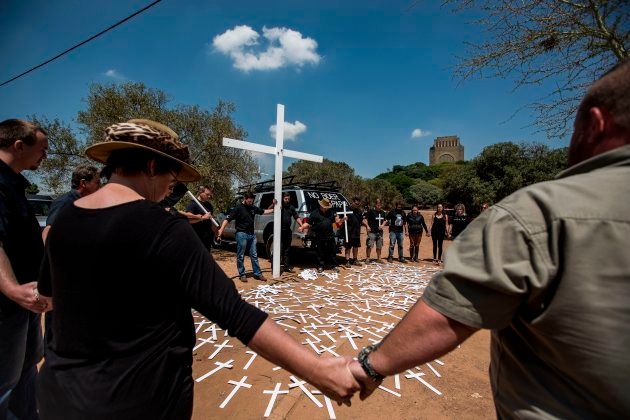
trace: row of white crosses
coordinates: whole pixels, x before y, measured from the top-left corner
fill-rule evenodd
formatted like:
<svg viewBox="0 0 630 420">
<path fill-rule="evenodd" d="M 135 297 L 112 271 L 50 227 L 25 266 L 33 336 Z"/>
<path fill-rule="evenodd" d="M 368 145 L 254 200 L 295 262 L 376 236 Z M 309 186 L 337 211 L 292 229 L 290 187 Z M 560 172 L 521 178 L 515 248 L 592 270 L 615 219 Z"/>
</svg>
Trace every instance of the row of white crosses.
<svg viewBox="0 0 630 420">
<path fill-rule="evenodd" d="M 283 158 L 286 157 L 317 162 L 320 163 L 323 161 L 323 156 L 314 155 L 286 149 L 284 149 L 284 105 L 278 104 L 277 109 L 276 136 L 276 143 L 275 147 L 269 146 L 227 138 L 223 138 L 223 146 L 232 147 L 245 150 L 275 155 L 274 197 L 277 201 L 274 212 L 274 232 L 272 274 L 273 278 L 280 278 L 280 248 L 281 216 L 280 211 L 282 203 L 282 182 Z"/>
<path fill-rule="evenodd" d="M 241 291 L 243 297 L 269 313 L 277 323 L 286 329 L 300 334 L 302 343 L 318 354 L 339 355 L 339 349 L 347 340 L 354 355 L 359 348 L 357 340 L 366 340 L 366 344 L 379 342 L 394 326 L 401 319 L 401 315 L 414 304 L 436 270 L 432 267 L 424 269 L 410 266 L 397 266 L 369 265 L 348 271 L 344 280 L 334 279 L 323 280 L 317 283 L 279 283 L 272 285 L 266 284 L 249 291 Z M 224 362 L 214 361 L 224 350 L 232 348 L 227 339 L 218 340 L 217 333 L 220 329 L 214 324 L 202 320 L 196 322 L 196 330 L 211 333 L 211 337 L 198 337 L 197 348 L 210 345 L 215 347 L 209 352 L 215 366 L 207 373 L 197 378 L 198 383 L 224 369 L 233 369 L 235 365 L 232 358 Z M 442 376 L 432 363 L 427 363 L 425 373 L 418 367 L 403 374 L 393 376 L 391 385 L 380 385 L 379 390 L 401 399 L 401 376 L 410 381 L 416 381 L 437 395 L 442 395 L 441 391 L 427 380 L 427 372 L 438 379 Z M 320 409 L 325 405 L 317 398 L 318 392 L 307 387 L 305 382 L 290 376 L 287 390 L 282 390 L 282 382 L 276 384 L 273 390 L 264 390 L 263 394 L 268 395 L 269 399 L 264 416 L 270 415 L 279 396 L 284 395 L 294 388 L 298 389 Z M 245 375 L 238 381 L 232 380 L 228 382 L 233 388 L 220 407 L 225 408 L 239 390 L 252 388 Z M 258 355 L 250 350 L 246 350 L 245 363 L 241 370 L 248 370 Z M 323 398 L 331 419 L 335 416 L 330 400 Z M 436 360 L 437 365 L 443 365 L 442 361 Z"/>
</svg>

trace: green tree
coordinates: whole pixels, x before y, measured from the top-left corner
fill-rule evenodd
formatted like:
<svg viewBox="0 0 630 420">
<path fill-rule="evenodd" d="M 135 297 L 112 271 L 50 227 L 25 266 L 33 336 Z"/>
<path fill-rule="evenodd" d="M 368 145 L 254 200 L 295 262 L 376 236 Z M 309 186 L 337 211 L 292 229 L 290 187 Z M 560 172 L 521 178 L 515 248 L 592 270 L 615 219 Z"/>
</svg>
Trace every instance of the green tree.
<svg viewBox="0 0 630 420">
<path fill-rule="evenodd" d="M 322 163 L 299 160 L 291 163 L 283 175 L 291 175 L 295 176 L 295 181 L 306 183 L 314 183 L 336 181 L 342 193 L 349 199 L 354 196 L 362 196 L 365 190 L 362 180 L 346 162 L 335 162 L 325 158 Z"/>
<path fill-rule="evenodd" d="M 426 181 L 420 180 L 409 188 L 410 195 L 415 202 L 420 204 L 424 206 L 431 205 L 439 203 L 442 199 L 443 194 L 442 189 Z"/>
<path fill-rule="evenodd" d="M 29 119 L 39 125 L 47 132 L 47 136 L 49 143 L 47 158 L 43 161 L 37 174 L 49 191 L 55 194 L 59 194 L 70 189 L 70 182 L 71 174 L 75 167 L 81 164 L 89 161 L 83 153 L 85 146 L 85 142 L 78 139 L 73 129 L 68 125 L 58 119 L 50 120 L 45 117 L 35 116 L 31 116 Z"/>
<path fill-rule="evenodd" d="M 630 56 L 630 17 L 627 0 L 446 0 L 456 6 L 457 11 L 470 10 L 480 17 L 472 23 L 486 34 L 478 42 L 472 41 L 467 43 L 469 50 L 456 66 L 455 75 L 462 79 L 474 77 L 515 77 L 515 88 L 532 86 L 549 86 L 547 95 L 529 106 L 535 115 L 535 124 L 552 137 L 562 137 L 569 133 L 573 117 L 586 87 L 603 74 L 608 68 Z"/>
<path fill-rule="evenodd" d="M 473 209 L 478 209 L 483 202 L 493 203 L 495 195 L 494 185 L 484 182 L 478 177 L 472 164 L 458 166 L 455 170 L 448 172 L 443 181 L 444 187 L 443 192 L 445 201 L 451 205 L 460 203 L 464 204 L 469 212 Z"/>
<path fill-rule="evenodd" d="M 158 121 L 167 125 L 177 132 L 182 142 L 189 146 L 193 163 L 201 172 L 202 178 L 197 184 L 209 184 L 215 188 L 215 203 L 221 207 L 231 201 L 233 181 L 248 183 L 258 176 L 258 168 L 255 161 L 247 151 L 222 146 L 222 137 L 244 139 L 248 136 L 245 130 L 233 121 L 232 116 L 236 109 L 233 104 L 221 101 L 210 111 L 192 105 L 171 104 L 171 100 L 165 92 L 147 87 L 143 83 L 127 82 L 127 83 L 106 85 L 95 84 L 90 87 L 86 100 L 87 108 L 78 112 L 77 120 L 82 137 L 79 141 L 70 128 L 55 120 L 47 128 L 56 128 L 59 135 L 53 136 L 57 145 L 52 156 L 58 156 L 57 160 L 51 160 L 44 169 L 44 180 L 55 192 L 79 160 L 83 159 L 81 151 L 87 146 L 102 140 L 106 127 L 114 123 L 136 118 L 144 118 Z M 193 184 L 188 187 L 193 190 L 198 186 Z"/>
</svg>

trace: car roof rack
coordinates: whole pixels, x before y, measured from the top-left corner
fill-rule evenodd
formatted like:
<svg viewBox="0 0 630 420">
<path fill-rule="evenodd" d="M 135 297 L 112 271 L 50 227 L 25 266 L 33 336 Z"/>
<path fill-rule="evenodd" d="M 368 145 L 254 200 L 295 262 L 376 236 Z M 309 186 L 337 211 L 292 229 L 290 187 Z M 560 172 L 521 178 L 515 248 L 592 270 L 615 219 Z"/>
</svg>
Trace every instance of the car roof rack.
<svg viewBox="0 0 630 420">
<path fill-rule="evenodd" d="M 295 181 L 295 175 L 290 175 L 282 178 L 282 189 L 307 189 L 321 191 L 339 191 L 339 187 L 336 181 L 329 181 L 314 183 L 307 183 Z M 241 195 L 249 191 L 255 193 L 274 191 L 274 179 L 267 180 L 256 183 L 239 186 L 237 190 L 237 195 Z"/>
</svg>

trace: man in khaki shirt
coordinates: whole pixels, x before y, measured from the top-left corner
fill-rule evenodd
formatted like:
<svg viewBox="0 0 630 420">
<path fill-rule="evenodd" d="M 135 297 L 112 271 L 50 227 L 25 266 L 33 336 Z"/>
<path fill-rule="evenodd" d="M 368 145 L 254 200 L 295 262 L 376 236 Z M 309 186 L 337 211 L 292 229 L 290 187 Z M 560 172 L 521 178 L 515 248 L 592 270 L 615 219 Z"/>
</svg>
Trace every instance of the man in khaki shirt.
<svg viewBox="0 0 630 420">
<path fill-rule="evenodd" d="M 377 349 L 364 350 L 351 370 L 363 384 L 362 399 L 370 394 L 379 382 L 371 379 L 393 374 L 432 360 L 451 350 L 480 328 L 492 329 L 490 377 L 498 416 L 523 418 L 626 417 L 630 415 L 630 393 L 626 389 L 630 378 L 630 62 L 626 59 L 591 86 L 578 110 L 569 151 L 569 168 L 552 181 L 536 184 L 518 191 L 481 214 L 452 245 L 447 254 L 444 270 L 434 278 L 422 297 Z"/>
</svg>

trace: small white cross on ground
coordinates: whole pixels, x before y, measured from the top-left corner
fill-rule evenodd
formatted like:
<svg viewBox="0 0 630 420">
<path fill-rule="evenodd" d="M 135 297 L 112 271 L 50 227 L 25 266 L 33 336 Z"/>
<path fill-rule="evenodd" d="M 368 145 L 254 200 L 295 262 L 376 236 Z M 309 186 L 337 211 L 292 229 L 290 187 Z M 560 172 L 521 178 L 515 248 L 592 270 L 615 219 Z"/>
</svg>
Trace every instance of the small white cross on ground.
<svg viewBox="0 0 630 420">
<path fill-rule="evenodd" d="M 233 347 L 232 345 L 228 345 L 229 340 L 225 340 L 222 344 L 215 344 L 214 346 L 218 348 L 208 357 L 208 359 L 212 359 L 224 348 L 229 347 Z"/>
<path fill-rule="evenodd" d="M 323 330 L 322 333 L 318 334 L 321 336 L 325 336 L 331 340 L 332 342 L 336 342 L 335 338 L 331 335 L 331 333 L 325 330 Z"/>
<path fill-rule="evenodd" d="M 306 382 L 304 381 L 299 380 L 293 376 L 289 376 L 292 382 L 293 383 L 289 384 L 289 388 L 292 388 L 299 387 L 302 391 L 317 407 L 322 408 L 323 408 L 323 404 L 304 386 Z"/>
<path fill-rule="evenodd" d="M 290 390 L 280 390 L 281 384 L 282 383 L 276 383 L 274 390 L 264 390 L 263 393 L 266 394 L 271 394 L 271 397 L 263 417 L 269 417 L 270 415 L 276 400 L 277 396 L 281 394 L 288 394 Z"/>
<path fill-rule="evenodd" d="M 237 382 L 232 380 L 228 381 L 228 383 L 235 386 L 235 387 L 226 398 L 219 407 L 222 409 L 228 404 L 231 399 L 241 387 L 251 388 L 253 386 L 250 384 L 245 383 L 247 376 L 243 376 L 241 380 Z"/>
<path fill-rule="evenodd" d="M 342 357 L 331 349 L 333 349 L 337 347 L 334 345 L 332 345 L 328 347 L 322 345 L 319 351 L 320 355 L 323 351 L 326 351 L 335 356 L 336 357 Z"/>
<path fill-rule="evenodd" d="M 233 360 L 229 360 L 229 361 L 224 363 L 220 362 L 215 362 L 215 365 L 217 365 L 217 367 L 207 373 L 196 379 L 196 382 L 199 382 L 203 380 L 212 375 L 221 369 L 226 368 L 230 369 L 234 366 L 231 364 L 235 361 Z"/>
<path fill-rule="evenodd" d="M 201 329 L 203 325 L 207 324 L 211 324 L 212 323 L 204 319 L 203 318 L 200 322 L 196 322 L 195 325 L 197 325 L 196 331 L 194 332 L 198 333 L 200 329 Z"/>
<path fill-rule="evenodd" d="M 383 390 L 397 397 L 401 397 L 401 394 L 392 390 L 381 385 L 379 385 L 378 388 Z"/>
<path fill-rule="evenodd" d="M 194 351 L 206 344 L 211 343 L 213 342 L 212 337 L 210 337 L 205 339 L 203 338 L 198 338 L 196 339 L 202 341 L 194 347 L 193 350 Z"/>
<path fill-rule="evenodd" d="M 243 368 L 243 370 L 247 370 L 250 366 L 254 360 L 257 356 L 257 353 L 249 350 L 245 352 L 248 354 L 250 354 L 252 355 L 248 361 Z"/>
<path fill-rule="evenodd" d="M 438 395 L 442 396 L 442 393 L 423 379 L 420 377 L 425 375 L 421 372 L 416 373 L 410 370 L 407 370 L 408 374 L 404 376 L 408 379 L 416 379 L 428 388 Z"/>
</svg>

